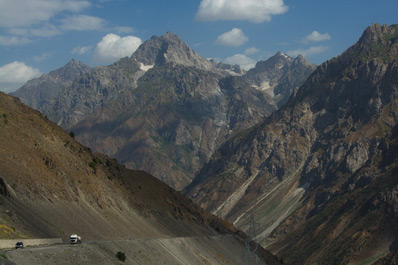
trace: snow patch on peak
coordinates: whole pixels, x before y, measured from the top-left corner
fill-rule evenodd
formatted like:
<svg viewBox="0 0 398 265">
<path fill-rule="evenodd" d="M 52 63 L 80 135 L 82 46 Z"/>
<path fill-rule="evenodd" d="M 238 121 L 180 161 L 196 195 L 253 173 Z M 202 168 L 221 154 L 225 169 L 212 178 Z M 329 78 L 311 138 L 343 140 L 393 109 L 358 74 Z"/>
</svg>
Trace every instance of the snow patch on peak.
<svg viewBox="0 0 398 265">
<path fill-rule="evenodd" d="M 281 53 L 282 56 L 289 60 L 292 60 L 292 58 L 286 54 L 285 53 Z"/>
<path fill-rule="evenodd" d="M 154 67 L 154 63 L 153 65 L 144 65 L 143 63 L 139 63 L 140 65 L 140 69 L 146 72 L 147 71 L 152 68 Z"/>
</svg>

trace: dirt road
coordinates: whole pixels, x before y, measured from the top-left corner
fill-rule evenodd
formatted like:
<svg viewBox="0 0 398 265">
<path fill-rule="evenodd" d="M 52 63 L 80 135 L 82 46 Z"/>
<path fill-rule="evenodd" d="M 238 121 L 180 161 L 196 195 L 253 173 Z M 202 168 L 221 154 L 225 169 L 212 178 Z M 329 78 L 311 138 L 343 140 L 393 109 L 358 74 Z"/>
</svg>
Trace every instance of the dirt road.
<svg viewBox="0 0 398 265">
<path fill-rule="evenodd" d="M 33 264 L 50 265 L 59 264 L 90 265 L 94 264 L 99 265 L 122 264 L 152 265 L 157 264 L 172 265 L 181 264 L 179 265 L 200 264 L 210 265 L 245 264 L 247 257 L 246 249 L 232 235 L 226 235 L 222 236 L 184 237 L 176 238 L 148 239 L 91 242 L 87 242 L 77 245 L 62 244 L 49 246 L 29 247 L 24 249 L 12 250 L 7 250 L 3 253 L 7 258 L 7 260 L 19 265 L 28 265 Z M 119 252 L 124 253 L 126 258 L 124 263 L 115 256 Z M 265 264 L 260 261 L 255 264 Z M 0 265 L 2 260 L 0 256 Z"/>
</svg>

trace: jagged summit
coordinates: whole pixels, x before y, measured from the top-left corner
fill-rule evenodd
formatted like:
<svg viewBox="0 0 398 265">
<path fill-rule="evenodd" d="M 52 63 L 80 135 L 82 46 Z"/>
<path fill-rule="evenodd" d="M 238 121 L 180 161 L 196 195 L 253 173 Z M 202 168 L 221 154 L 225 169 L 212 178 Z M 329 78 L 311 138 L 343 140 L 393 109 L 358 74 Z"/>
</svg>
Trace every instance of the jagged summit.
<svg viewBox="0 0 398 265">
<path fill-rule="evenodd" d="M 286 63 L 293 61 L 293 58 L 279 51 L 276 54 L 265 61 L 258 61 L 255 68 L 262 71 L 267 70 L 273 69 L 275 68 L 279 68 L 283 67 Z"/>
<path fill-rule="evenodd" d="M 394 24 L 390 26 L 386 25 L 387 24 L 382 25 L 378 24 L 373 24 L 366 29 L 362 35 L 359 41 L 359 43 L 377 43 L 381 44 L 396 43 L 398 42 L 398 24 Z"/>
<path fill-rule="evenodd" d="M 136 51 L 131 58 L 147 66 L 152 65 L 162 65 L 166 63 L 174 63 L 186 66 L 194 66 L 200 69 L 207 70 L 215 69 L 214 68 L 213 64 L 199 55 L 193 50 L 177 35 L 169 31 L 160 37 L 156 36 L 151 37 L 151 39 L 143 43 Z"/>
<path fill-rule="evenodd" d="M 324 67 L 331 65 L 338 65 L 340 68 L 343 63 L 347 67 L 352 67 L 359 62 L 372 61 L 370 60 L 385 61 L 394 60 L 398 59 L 398 23 L 390 26 L 377 24 L 373 24 L 364 31 L 357 43 L 356 43 L 339 56 L 331 60 L 324 63 Z"/>
<path fill-rule="evenodd" d="M 279 51 L 274 55 L 265 61 L 259 61 L 254 68 L 251 69 L 245 74 L 244 79 L 248 81 L 253 86 L 260 90 L 267 91 L 272 96 L 279 107 L 285 104 L 295 88 L 301 86 L 309 75 L 313 72 L 316 66 L 310 63 L 301 55 L 294 59 L 286 54 Z"/>
<path fill-rule="evenodd" d="M 23 86 L 13 93 L 11 95 L 19 97 L 21 101 L 33 108 L 37 109 L 46 102 L 47 102 L 60 91 L 65 87 L 71 84 L 74 79 L 80 75 L 89 71 L 92 69 L 89 65 L 74 59 L 71 59 L 67 64 L 60 68 L 52 71 L 47 74 L 44 74 L 37 78 L 30 80 Z M 40 91 L 36 89 L 40 87 Z"/>
<path fill-rule="evenodd" d="M 319 81 L 317 81 L 320 76 L 327 76 L 331 79 L 336 79 L 344 77 L 347 80 L 357 79 L 358 75 L 366 73 L 369 80 L 378 74 L 385 74 L 388 68 L 392 68 L 385 63 L 395 63 L 398 58 L 398 25 L 386 26 L 388 25 L 373 24 L 366 29 L 358 41 L 339 56 L 323 63 L 312 75 L 309 79 L 308 84 L 301 87 L 297 94 L 296 99 L 290 99 L 293 101 L 299 101 L 304 97 L 314 94 L 317 87 L 312 84 Z M 364 94 L 367 86 L 363 86 L 360 95 Z M 369 90 L 368 93 L 381 93 L 375 91 Z M 366 72 L 360 73 L 359 68 Z M 353 91 L 346 91 L 347 94 Z M 358 96 L 352 100 L 358 99 Z"/>
</svg>

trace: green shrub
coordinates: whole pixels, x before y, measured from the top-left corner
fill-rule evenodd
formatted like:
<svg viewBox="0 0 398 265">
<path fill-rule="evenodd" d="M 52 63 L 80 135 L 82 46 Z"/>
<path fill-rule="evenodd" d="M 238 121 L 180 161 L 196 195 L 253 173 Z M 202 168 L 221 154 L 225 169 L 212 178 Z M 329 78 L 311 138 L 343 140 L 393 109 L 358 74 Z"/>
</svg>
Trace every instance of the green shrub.
<svg viewBox="0 0 398 265">
<path fill-rule="evenodd" d="M 126 256 L 124 252 L 119 252 L 121 251 L 117 252 L 116 256 L 120 261 L 125 262 Z"/>
</svg>

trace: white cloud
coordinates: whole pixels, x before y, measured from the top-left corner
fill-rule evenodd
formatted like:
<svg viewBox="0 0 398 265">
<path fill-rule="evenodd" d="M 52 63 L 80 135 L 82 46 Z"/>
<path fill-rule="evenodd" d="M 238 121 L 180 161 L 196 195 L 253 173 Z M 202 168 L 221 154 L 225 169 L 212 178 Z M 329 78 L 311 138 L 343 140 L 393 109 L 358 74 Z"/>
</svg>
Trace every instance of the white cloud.
<svg viewBox="0 0 398 265">
<path fill-rule="evenodd" d="M 48 23 L 43 24 L 45 25 L 40 25 L 39 27 L 27 29 L 28 28 L 12 28 L 8 29 L 9 34 L 11 34 L 16 36 L 33 37 L 31 36 L 38 37 L 51 37 L 62 34 L 60 30 L 59 30 L 54 26 Z"/>
<path fill-rule="evenodd" d="M 245 50 L 245 54 L 248 55 L 256 54 L 257 53 L 261 51 L 257 48 L 255 47 L 251 47 L 253 48 L 249 48 Z"/>
<path fill-rule="evenodd" d="M 289 8 L 284 4 L 283 0 L 202 0 L 200 4 L 199 9 L 196 15 L 197 19 L 205 21 L 230 20 L 247 20 L 256 23 L 258 23 L 271 20 L 271 15 L 284 14 Z"/>
<path fill-rule="evenodd" d="M 300 54 L 304 56 L 305 57 L 309 57 L 313 55 L 321 53 L 327 50 L 329 48 L 326 46 L 314 46 L 316 47 L 311 47 L 307 49 L 300 49 L 288 51 L 287 54 L 290 56 L 295 57 Z"/>
<path fill-rule="evenodd" d="M 33 58 L 36 62 L 40 62 L 45 60 L 50 57 L 51 57 L 52 53 L 50 52 L 46 52 L 48 53 L 43 53 L 42 55 L 38 56 L 34 56 Z"/>
<path fill-rule="evenodd" d="M 62 34 L 60 33 L 62 32 L 55 27 L 55 26 L 49 24 L 45 25 L 40 28 L 38 28 L 30 29 L 29 32 L 32 36 L 41 37 L 51 37 Z"/>
<path fill-rule="evenodd" d="M 75 30 L 79 31 L 90 30 L 96 30 L 101 29 L 103 28 L 105 24 L 105 20 L 102 19 L 98 17 L 96 17 L 85 15 L 73 15 L 75 16 L 70 16 L 61 20 L 62 26 L 61 24 L 61 28 L 64 30 Z"/>
<path fill-rule="evenodd" d="M 94 52 L 93 59 L 96 63 L 101 64 L 109 64 L 114 62 L 121 58 L 132 55 L 139 46 L 141 45 L 142 41 L 140 38 L 133 36 L 127 36 L 122 38 L 119 36 L 113 33 L 105 35 L 99 43 L 98 43 Z"/>
<path fill-rule="evenodd" d="M 29 39 L 24 37 L 10 36 L 0 36 L 0 44 L 4 46 L 18 46 L 27 44 L 31 42 L 33 42 Z"/>
<path fill-rule="evenodd" d="M 237 54 L 227 58 L 222 62 L 233 65 L 237 64 L 238 65 L 243 69 L 246 70 L 252 69 L 251 68 L 255 67 L 256 63 L 256 61 L 250 58 L 245 55 L 241 54 Z"/>
<path fill-rule="evenodd" d="M 232 30 L 222 34 L 218 38 L 215 42 L 216 45 L 227 46 L 232 46 L 237 47 L 242 45 L 248 41 L 248 39 L 245 35 L 241 29 L 236 28 L 232 29 Z"/>
<path fill-rule="evenodd" d="M 77 46 L 76 48 L 75 46 L 71 52 L 72 54 L 76 54 L 81 55 L 86 53 L 92 49 L 92 46 L 86 46 L 80 47 L 82 46 Z"/>
<path fill-rule="evenodd" d="M 29 80 L 41 75 L 40 70 L 26 65 L 22 62 L 15 61 L 0 67 L 0 91 L 8 93 L 12 92 L 16 90 Z"/>
<path fill-rule="evenodd" d="M 323 41 L 332 39 L 331 38 L 331 36 L 327 33 L 322 34 L 317 31 L 313 31 L 312 33 L 306 36 L 303 40 L 304 43 L 315 42 Z"/>
<path fill-rule="evenodd" d="M 57 14 L 65 11 L 78 12 L 90 6 L 89 1 L 71 0 L 0 0 L 0 27 L 10 28 L 17 27 L 24 27 L 33 25 L 50 20 L 53 17 Z"/>
</svg>

